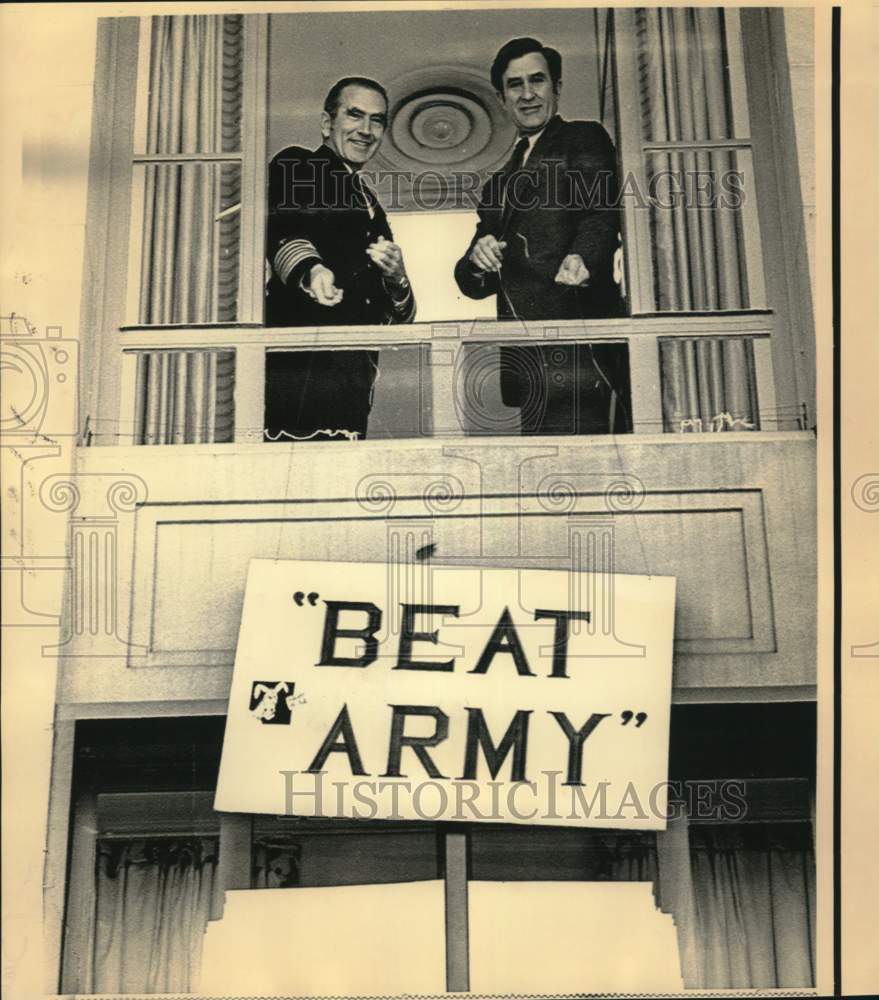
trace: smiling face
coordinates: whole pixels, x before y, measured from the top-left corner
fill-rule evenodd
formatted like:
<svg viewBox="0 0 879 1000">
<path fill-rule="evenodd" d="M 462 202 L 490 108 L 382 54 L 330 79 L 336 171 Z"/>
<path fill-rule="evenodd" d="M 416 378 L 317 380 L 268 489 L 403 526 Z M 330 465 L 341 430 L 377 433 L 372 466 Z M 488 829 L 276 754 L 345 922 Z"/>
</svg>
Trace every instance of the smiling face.
<svg viewBox="0 0 879 1000">
<path fill-rule="evenodd" d="M 540 52 L 531 52 L 510 62 L 502 75 L 503 86 L 502 103 L 521 133 L 527 134 L 540 131 L 557 112 L 561 80 L 554 88 L 546 59 Z"/>
<path fill-rule="evenodd" d="M 387 125 L 387 105 L 382 95 L 373 89 L 351 84 L 343 89 L 335 112 L 331 117 L 325 110 L 322 114 L 321 129 L 325 142 L 343 159 L 355 165 L 365 164 L 378 149 Z"/>
</svg>

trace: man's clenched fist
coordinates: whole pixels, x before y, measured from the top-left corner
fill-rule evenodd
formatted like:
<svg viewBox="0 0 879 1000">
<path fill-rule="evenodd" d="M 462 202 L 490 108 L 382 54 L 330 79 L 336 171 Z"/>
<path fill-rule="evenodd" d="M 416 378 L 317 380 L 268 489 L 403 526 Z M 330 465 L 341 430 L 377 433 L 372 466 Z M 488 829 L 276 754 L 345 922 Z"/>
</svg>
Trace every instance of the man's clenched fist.
<svg viewBox="0 0 879 1000">
<path fill-rule="evenodd" d="M 474 245 L 469 256 L 470 261 L 477 269 L 487 272 L 499 272 L 503 262 L 503 252 L 507 245 L 506 241 L 499 241 L 493 236 L 489 234 L 480 238 Z"/>
<path fill-rule="evenodd" d="M 316 264 L 311 268 L 309 282 L 305 290 L 313 299 L 323 306 L 334 306 L 341 302 L 343 297 L 343 291 L 335 287 L 335 277 L 332 271 L 322 264 Z"/>
<path fill-rule="evenodd" d="M 588 283 L 590 279 L 590 273 L 579 254 L 568 254 L 563 260 L 554 279 L 556 283 L 572 286 L 582 286 Z"/>
</svg>

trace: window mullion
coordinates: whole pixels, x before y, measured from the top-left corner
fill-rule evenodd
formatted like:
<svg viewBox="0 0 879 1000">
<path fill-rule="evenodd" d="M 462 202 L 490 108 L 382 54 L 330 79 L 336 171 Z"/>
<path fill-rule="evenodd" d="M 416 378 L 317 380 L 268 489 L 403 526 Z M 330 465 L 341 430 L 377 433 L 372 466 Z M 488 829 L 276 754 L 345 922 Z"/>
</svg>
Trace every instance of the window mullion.
<svg viewBox="0 0 879 1000">
<path fill-rule="evenodd" d="M 632 429 L 634 434 L 657 434 L 663 432 L 663 416 L 660 367 L 659 340 L 657 335 L 640 334 L 628 338 L 632 413 Z"/>
<path fill-rule="evenodd" d="M 242 103 L 242 205 L 239 259 L 239 321 L 243 323 L 263 323 L 265 274 L 266 132 L 267 128 L 268 14 L 250 14 L 244 16 L 244 73 Z"/>
<path fill-rule="evenodd" d="M 73 826 L 64 934 L 62 992 L 83 994 L 92 993 L 93 963 L 93 940 L 96 904 L 95 889 L 95 876 L 97 841 L 97 796 L 90 789 L 78 795 L 72 810 Z"/>
<path fill-rule="evenodd" d="M 220 813 L 219 857 L 214 883 L 210 919 L 217 920 L 222 918 L 226 891 L 230 889 L 251 889 L 252 816 L 246 814 Z"/>
<path fill-rule="evenodd" d="M 117 426 L 117 435 L 114 443 L 122 445 L 138 444 L 143 430 L 139 425 L 139 415 L 143 413 L 146 376 L 144 366 L 146 359 L 141 352 L 128 351 L 122 350 L 121 355 L 120 400 Z"/>
<path fill-rule="evenodd" d="M 772 354 L 772 345 L 769 336 L 752 340 L 753 347 L 756 390 L 760 430 L 783 430 L 788 429 L 793 420 L 785 420 L 779 412 L 776 396 Z"/>
<path fill-rule="evenodd" d="M 265 409 L 266 343 L 238 344 L 235 349 L 235 379 L 234 400 L 235 422 L 234 439 L 236 443 L 260 443 L 264 440 Z"/>
</svg>

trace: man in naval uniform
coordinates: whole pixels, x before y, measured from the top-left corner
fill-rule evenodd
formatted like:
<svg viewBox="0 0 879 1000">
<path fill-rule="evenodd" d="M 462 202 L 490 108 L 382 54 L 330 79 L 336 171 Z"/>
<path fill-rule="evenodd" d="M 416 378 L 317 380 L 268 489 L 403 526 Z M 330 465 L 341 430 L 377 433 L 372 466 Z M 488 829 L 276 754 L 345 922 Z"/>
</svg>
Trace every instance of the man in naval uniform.
<svg viewBox="0 0 879 1000">
<path fill-rule="evenodd" d="M 359 172 L 378 150 L 388 124 L 388 97 L 382 85 L 364 77 L 345 77 L 329 90 L 321 117 L 322 146 L 312 151 L 291 145 L 271 160 L 268 187 L 267 255 L 272 271 L 267 287 L 266 320 L 268 326 L 376 325 L 412 322 L 416 307 L 400 247 L 395 243 L 383 208 Z M 310 350 L 268 353 L 267 362 L 266 436 L 271 440 L 305 440 L 365 437 L 377 370 L 378 352 L 362 350 Z"/>
</svg>

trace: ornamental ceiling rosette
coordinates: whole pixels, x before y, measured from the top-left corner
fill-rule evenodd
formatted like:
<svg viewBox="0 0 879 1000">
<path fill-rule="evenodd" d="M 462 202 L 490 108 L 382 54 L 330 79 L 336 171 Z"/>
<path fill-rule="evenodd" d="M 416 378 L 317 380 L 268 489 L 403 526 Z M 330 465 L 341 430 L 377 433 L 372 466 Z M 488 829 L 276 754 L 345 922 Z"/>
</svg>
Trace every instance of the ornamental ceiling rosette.
<svg viewBox="0 0 879 1000">
<path fill-rule="evenodd" d="M 488 79 L 476 69 L 459 66 L 428 66 L 407 73 L 389 82 L 388 89 L 391 96 L 390 123 L 382 145 L 369 170 L 382 203 L 390 210 L 463 210 L 475 208 L 482 181 L 508 159 L 516 135 Z"/>
</svg>

